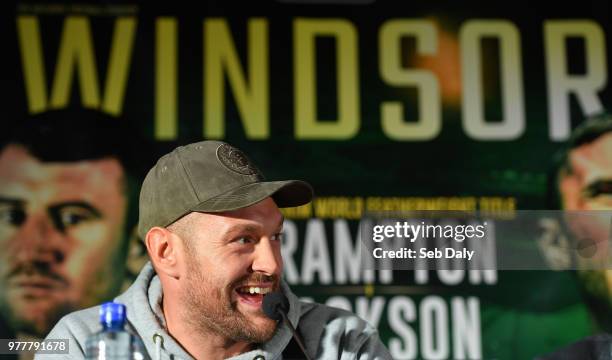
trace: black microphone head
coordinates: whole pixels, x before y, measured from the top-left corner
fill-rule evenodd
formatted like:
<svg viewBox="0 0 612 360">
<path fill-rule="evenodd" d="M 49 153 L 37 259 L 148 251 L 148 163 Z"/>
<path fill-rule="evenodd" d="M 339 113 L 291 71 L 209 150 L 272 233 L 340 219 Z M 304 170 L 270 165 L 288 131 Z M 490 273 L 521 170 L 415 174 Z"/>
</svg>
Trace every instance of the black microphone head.
<svg viewBox="0 0 612 360">
<path fill-rule="evenodd" d="M 282 292 L 279 291 L 266 294 L 263 299 L 263 304 L 262 308 L 265 315 L 270 318 L 277 321 L 282 319 L 281 311 L 286 314 L 289 309 L 289 302 L 286 296 Z"/>
</svg>

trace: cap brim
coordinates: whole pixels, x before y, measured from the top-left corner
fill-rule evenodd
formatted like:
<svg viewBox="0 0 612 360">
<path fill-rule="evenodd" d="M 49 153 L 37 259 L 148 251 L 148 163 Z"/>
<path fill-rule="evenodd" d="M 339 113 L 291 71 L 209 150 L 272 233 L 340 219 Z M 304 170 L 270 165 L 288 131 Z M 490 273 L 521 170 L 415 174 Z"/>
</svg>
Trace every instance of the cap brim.
<svg viewBox="0 0 612 360">
<path fill-rule="evenodd" d="M 206 212 L 219 212 L 235 210 L 255 204 L 271 196 L 279 208 L 300 206 L 306 204 L 312 200 L 314 193 L 312 188 L 308 183 L 298 180 L 283 181 L 260 182 L 244 185 L 230 191 L 207 200 L 191 208 L 191 211 Z"/>
</svg>

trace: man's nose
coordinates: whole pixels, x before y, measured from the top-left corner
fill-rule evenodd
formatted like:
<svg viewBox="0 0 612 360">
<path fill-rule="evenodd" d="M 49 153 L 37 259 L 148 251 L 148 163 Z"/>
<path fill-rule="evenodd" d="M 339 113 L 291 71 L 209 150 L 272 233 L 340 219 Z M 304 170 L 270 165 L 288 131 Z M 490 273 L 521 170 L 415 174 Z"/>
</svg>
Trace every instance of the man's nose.
<svg viewBox="0 0 612 360">
<path fill-rule="evenodd" d="M 255 249 L 252 267 L 254 272 L 261 272 L 270 275 L 276 274 L 277 276 L 280 272 L 282 267 L 282 259 L 280 255 L 280 250 L 275 247 L 275 246 L 269 238 L 265 237 L 258 242 Z"/>
<path fill-rule="evenodd" d="M 64 253 L 63 248 L 66 246 L 63 235 L 54 225 L 50 218 L 44 214 L 30 214 L 22 224 L 15 236 L 13 240 L 17 248 L 16 256 L 19 261 L 58 262 L 64 261 Z"/>
</svg>

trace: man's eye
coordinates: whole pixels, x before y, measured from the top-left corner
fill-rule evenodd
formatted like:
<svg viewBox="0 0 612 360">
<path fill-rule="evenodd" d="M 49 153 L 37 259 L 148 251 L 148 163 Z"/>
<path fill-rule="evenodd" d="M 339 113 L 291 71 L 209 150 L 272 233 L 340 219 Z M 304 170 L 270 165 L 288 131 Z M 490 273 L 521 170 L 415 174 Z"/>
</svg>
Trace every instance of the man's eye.
<svg viewBox="0 0 612 360">
<path fill-rule="evenodd" d="M 608 197 L 612 196 L 612 181 L 608 180 L 598 180 L 585 188 L 582 192 L 582 196 L 586 198 L 595 198 L 601 196 Z"/>
<path fill-rule="evenodd" d="M 248 244 L 252 242 L 252 239 L 248 237 L 241 237 L 235 240 L 235 242 L 239 244 Z"/>
<path fill-rule="evenodd" d="M 21 208 L 11 207 L 6 207 L 0 206 L 0 223 L 9 224 L 14 226 L 18 226 L 22 224 L 25 220 L 26 216 L 25 210 Z"/>
<path fill-rule="evenodd" d="M 87 209 L 76 207 L 67 207 L 59 210 L 59 219 L 64 227 L 77 225 L 83 222 L 91 220 L 96 218 L 96 215 Z"/>
</svg>

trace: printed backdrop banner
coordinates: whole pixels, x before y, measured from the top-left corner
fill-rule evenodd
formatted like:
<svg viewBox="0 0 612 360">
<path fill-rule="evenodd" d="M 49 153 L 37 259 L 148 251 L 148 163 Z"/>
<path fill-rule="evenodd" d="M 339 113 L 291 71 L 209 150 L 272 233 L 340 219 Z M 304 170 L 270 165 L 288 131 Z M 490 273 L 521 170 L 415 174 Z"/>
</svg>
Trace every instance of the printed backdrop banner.
<svg viewBox="0 0 612 360">
<path fill-rule="evenodd" d="M 610 4 L 604 1 L 549 5 L 530 2 L 484 2 L 298 1 L 280 0 L 249 2 L 210 2 L 187 6 L 176 3 L 19 3 L 14 7 L 4 4 L 4 89 L 10 89 L 3 122 L 7 130 L 25 116 L 50 110 L 80 107 L 98 109 L 130 124 L 145 141 L 138 152 L 146 166 L 176 145 L 204 139 L 220 139 L 239 147 L 262 168 L 268 179 L 298 178 L 312 183 L 318 196 L 310 205 L 285 210 L 284 277 L 299 296 L 354 311 L 377 328 L 394 358 L 524 359 L 547 353 L 595 332 L 591 317 L 611 316 L 606 312 L 591 314 L 575 272 L 470 270 L 369 271 L 359 268 L 359 222 L 364 214 L 377 211 L 438 210 L 500 211 L 554 209 L 549 180 L 554 157 L 584 118 L 612 107 L 608 76 L 611 61 L 612 31 Z"/>
</svg>

